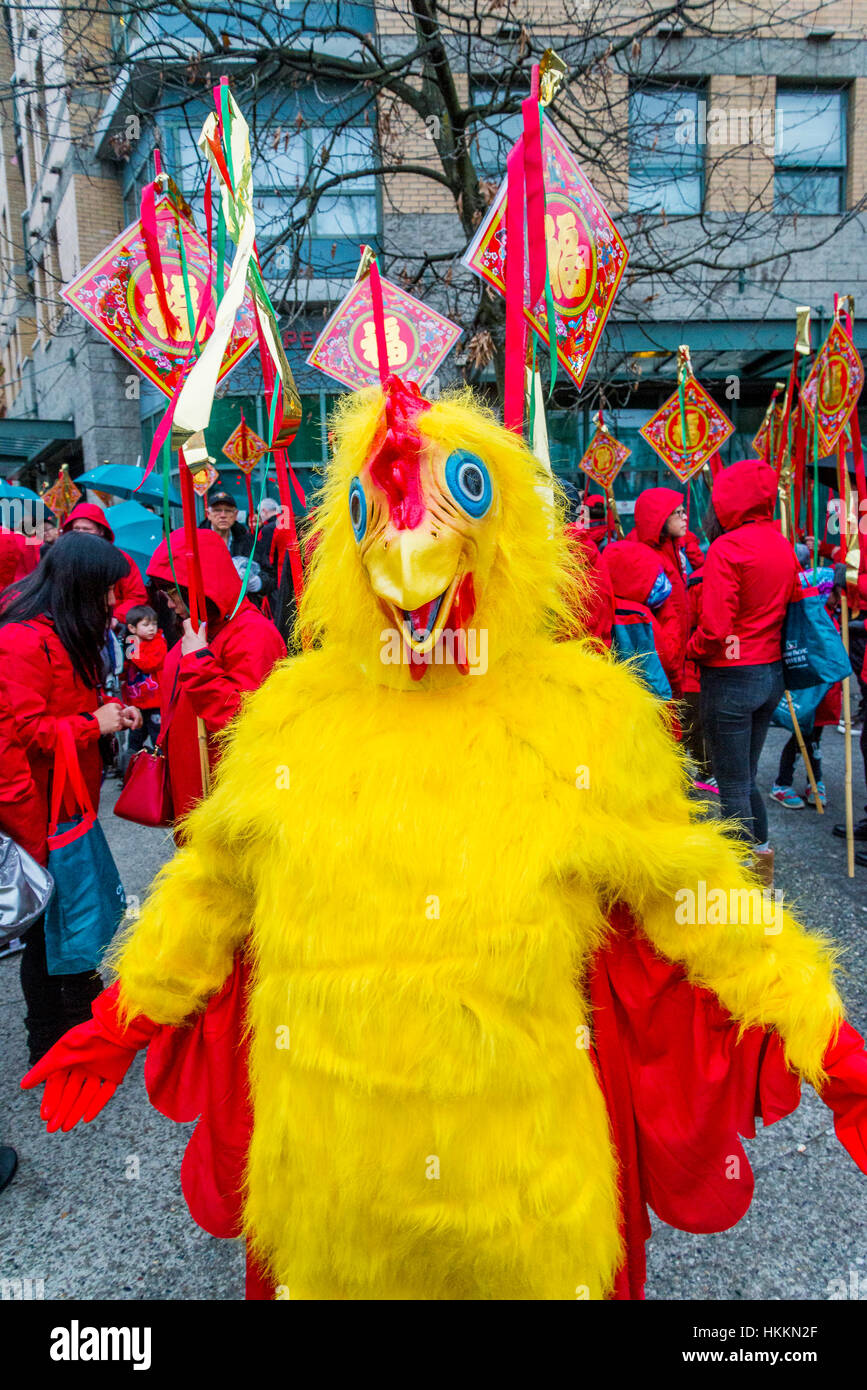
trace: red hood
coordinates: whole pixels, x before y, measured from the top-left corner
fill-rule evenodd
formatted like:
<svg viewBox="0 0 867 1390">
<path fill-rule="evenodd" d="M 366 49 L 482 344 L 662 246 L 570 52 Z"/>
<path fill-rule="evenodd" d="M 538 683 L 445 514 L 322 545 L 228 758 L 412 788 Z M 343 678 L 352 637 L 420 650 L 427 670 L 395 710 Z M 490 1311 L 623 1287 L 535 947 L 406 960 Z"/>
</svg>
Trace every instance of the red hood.
<svg viewBox="0 0 867 1390">
<path fill-rule="evenodd" d="M 746 459 L 734 463 L 717 474 L 712 487 L 712 504 L 721 526 L 727 531 L 742 525 L 748 520 L 771 520 L 777 495 L 777 475 L 773 468 L 757 459 Z"/>
<path fill-rule="evenodd" d="M 241 580 L 225 542 L 212 530 L 198 530 L 197 535 L 203 585 L 206 597 L 217 607 L 222 621 L 236 606 L 241 587 Z M 172 532 L 170 537 L 174 571 L 171 566 L 168 543 L 164 539 L 154 553 L 148 567 L 148 576 L 172 583 L 176 581 L 184 587 L 189 588 L 188 572 L 185 551 L 185 531 L 181 528 Z"/>
<path fill-rule="evenodd" d="M 89 503 L 79 503 L 71 511 L 61 527 L 61 532 L 67 532 L 76 519 L 87 519 L 105 528 L 109 540 L 113 543 L 115 539 L 113 531 L 106 518 L 104 511 L 98 505 Z"/>
<path fill-rule="evenodd" d="M 635 516 L 634 538 L 650 545 L 658 545 L 664 525 L 673 512 L 685 503 L 682 494 L 670 488 L 651 488 L 641 493 L 635 502 Z"/>
<path fill-rule="evenodd" d="M 608 573 L 615 597 L 645 604 L 662 568 L 659 558 L 655 557 L 645 546 L 627 540 L 609 544 L 602 553 L 601 560 Z"/>
</svg>

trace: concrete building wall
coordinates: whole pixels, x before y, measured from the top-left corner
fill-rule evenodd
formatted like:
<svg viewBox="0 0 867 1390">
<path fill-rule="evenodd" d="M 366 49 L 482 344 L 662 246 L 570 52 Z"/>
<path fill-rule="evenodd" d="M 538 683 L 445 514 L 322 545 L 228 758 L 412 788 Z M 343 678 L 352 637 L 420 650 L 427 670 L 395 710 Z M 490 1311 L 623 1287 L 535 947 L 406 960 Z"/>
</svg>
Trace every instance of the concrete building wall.
<svg viewBox="0 0 867 1390">
<path fill-rule="evenodd" d="M 773 114 L 777 80 L 849 85 L 848 208 L 867 198 L 867 0 L 837 0 L 817 8 L 814 0 L 787 0 L 768 24 L 762 8 L 739 2 L 714 9 L 715 36 L 688 29 L 676 40 L 647 27 L 648 6 L 619 2 L 604 14 L 605 31 L 590 41 L 591 68 L 557 105 L 553 117 L 582 150 L 581 163 L 627 240 L 663 271 L 691 245 L 697 251 L 715 234 L 735 234 L 733 246 L 687 276 L 653 276 L 622 288 L 614 316 L 654 326 L 717 320 L 739 325 L 791 318 L 799 301 L 830 309 L 835 291 L 852 291 L 864 302 L 863 222 L 860 214 L 825 242 L 834 222 L 826 216 L 773 219 L 774 156 L 764 113 Z M 133 463 L 141 449 L 138 401 L 127 399 L 126 381 L 133 369 L 60 302 L 58 290 L 108 243 L 125 222 L 121 201 L 121 165 L 95 158 L 94 137 L 103 102 L 99 91 L 77 78 L 77 60 L 110 50 L 108 15 L 91 15 L 88 27 L 45 28 L 46 10 L 36 3 L 8 9 L 14 46 L 0 42 L 0 82 L 19 78 L 16 112 L 22 147 L 17 151 L 10 103 L 0 129 L 0 357 L 4 405 L 11 414 L 73 418 L 88 467 L 108 458 Z M 672 218 L 655 232 L 651 249 L 639 237 L 639 220 L 629 210 L 628 120 L 631 81 L 702 81 L 707 112 L 721 111 L 728 126 L 725 144 L 707 146 L 703 218 Z M 425 247 L 459 256 L 467 243 L 450 188 L 420 173 L 397 171 L 380 187 L 387 272 Z M 379 136 L 386 159 L 440 171 L 436 129 L 408 107 L 383 98 L 378 105 Z M 584 0 L 526 0 L 525 17 L 534 39 L 576 37 L 585 22 L 598 27 L 602 8 Z M 474 78 L 489 76 L 520 48 L 521 38 L 504 38 L 502 6 L 481 10 L 481 39 L 473 44 Z M 417 37 L 408 4 L 394 0 L 375 9 L 382 50 L 394 56 L 415 46 Z M 787 259 L 737 275 L 738 260 L 761 259 L 761 229 L 770 220 Z M 469 99 L 466 47 L 456 40 L 447 44 L 460 100 Z M 27 211 L 36 300 L 30 299 L 20 222 Z M 465 298 L 450 306 L 447 291 L 437 307 L 464 307 L 479 288 L 455 270 L 454 284 Z M 318 303 L 337 287 L 317 282 L 311 297 Z M 820 41 L 807 36 L 819 29 L 833 31 Z M 5 209 L 13 233 L 2 235 Z"/>
</svg>

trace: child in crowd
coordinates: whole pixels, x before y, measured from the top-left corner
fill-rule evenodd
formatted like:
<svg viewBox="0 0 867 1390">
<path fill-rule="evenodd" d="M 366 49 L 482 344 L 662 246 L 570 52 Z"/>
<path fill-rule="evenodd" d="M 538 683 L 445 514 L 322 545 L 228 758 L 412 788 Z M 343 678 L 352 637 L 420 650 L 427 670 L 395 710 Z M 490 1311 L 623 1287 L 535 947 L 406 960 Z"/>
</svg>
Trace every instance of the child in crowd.
<svg viewBox="0 0 867 1390">
<path fill-rule="evenodd" d="M 149 735 L 155 747 L 160 729 L 160 676 L 167 654 L 166 640 L 159 630 L 156 611 L 148 605 L 139 605 L 129 611 L 126 618 L 127 635 L 125 644 L 126 658 L 123 676 L 122 696 L 125 703 L 140 709 L 142 714 L 142 728 L 129 732 L 129 753 L 139 752 Z"/>
</svg>

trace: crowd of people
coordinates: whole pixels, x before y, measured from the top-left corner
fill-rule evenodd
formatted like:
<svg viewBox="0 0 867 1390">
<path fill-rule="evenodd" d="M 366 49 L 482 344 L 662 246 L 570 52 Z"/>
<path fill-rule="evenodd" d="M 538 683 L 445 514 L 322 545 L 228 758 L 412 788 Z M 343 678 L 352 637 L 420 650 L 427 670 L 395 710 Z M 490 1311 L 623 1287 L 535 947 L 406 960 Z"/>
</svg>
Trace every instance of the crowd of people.
<svg viewBox="0 0 867 1390">
<path fill-rule="evenodd" d="M 132 557 L 119 549 L 103 509 L 89 502 L 77 505 L 58 528 L 47 523 L 39 547 L 14 532 L 0 532 L 0 830 L 45 866 L 51 831 L 81 813 L 80 801 L 69 782 L 51 803 L 60 725 L 70 730 L 92 807 L 97 808 L 105 770 L 128 759 L 149 744 L 165 756 L 173 817 L 179 822 L 205 792 L 207 776 L 218 755 L 218 736 L 237 712 L 244 694 L 259 687 L 292 643 L 294 594 L 280 506 L 269 498 L 262 504 L 256 536 L 227 492 L 213 492 L 197 537 L 206 617 L 197 627 L 190 619 L 190 577 L 182 528 L 158 545 L 143 576 Z M 833 617 L 846 590 L 845 569 L 826 545 L 822 568 L 814 574 L 811 545 L 792 546 L 773 517 L 778 485 L 774 470 L 753 459 L 724 468 L 714 481 L 703 546 L 689 526 L 684 494 L 672 488 L 647 488 L 636 500 L 634 529 L 624 538 L 608 501 L 566 488 L 571 512 L 566 533 L 582 561 L 589 585 L 577 635 L 590 635 L 620 657 L 633 659 L 645 683 L 669 706 L 672 729 L 688 750 L 699 792 L 718 797 L 720 812 L 746 841 L 765 882 L 773 882 L 766 802 L 755 781 L 762 748 L 785 691 L 780 642 L 788 608 L 811 586 L 819 588 Z M 37 1062 L 70 1027 L 85 1020 L 101 984 L 94 970 L 57 974 L 47 950 L 43 917 L 11 949 L 20 949 L 30 1063 Z M 840 685 L 828 692 L 804 736 L 819 796 L 825 800 L 820 748 L 822 728 L 840 719 Z M 787 809 L 802 809 L 805 801 L 794 788 L 798 746 L 793 735 L 783 749 L 771 797 Z M 856 619 L 850 631 L 863 660 L 863 622 L 856 617 L 867 596 L 864 578 L 848 595 Z M 0 1184 L 9 1179 L 15 1160 L 0 1155 Z M 857 840 L 867 842 L 867 817 L 854 828 Z M 855 857 L 867 866 L 867 845 Z"/>
<path fill-rule="evenodd" d="M 867 575 L 847 584 L 844 555 L 829 539 L 815 545 L 821 563 L 814 566 L 813 536 L 791 543 L 774 519 L 778 488 L 776 471 L 759 460 L 742 460 L 718 472 L 704 523 L 706 547 L 689 528 L 684 495 L 672 488 L 647 488 L 636 499 L 634 528 L 626 538 L 617 538 L 606 499 L 569 492 L 573 515 L 567 533 L 580 554 L 591 585 L 586 622 L 592 634 L 618 654 L 638 659 L 647 686 L 671 704 L 673 725 L 693 761 L 696 788 L 718 798 L 720 812 L 747 841 L 764 881 L 773 882 L 773 851 L 769 841 L 767 807 L 755 779 L 770 723 L 779 721 L 785 689 L 782 655 L 783 631 L 790 605 L 810 591 L 822 594 L 829 617 L 839 627 L 843 594 L 854 619 L 848 625 L 852 666 L 864 702 L 864 620 L 860 612 L 867 607 Z M 828 723 L 839 726 L 842 700 L 840 681 L 832 683 L 802 734 L 814 782 L 800 796 L 793 785 L 800 744 L 794 731 L 783 748 L 771 798 L 789 810 L 827 800 L 820 755 L 821 732 Z M 856 841 L 867 841 L 866 816 L 853 827 Z M 867 744 L 862 720 L 861 745 L 867 781 Z M 867 867 L 867 851 L 862 846 L 855 854 L 856 863 Z M 846 824 L 837 822 L 832 833 L 845 838 Z"/>
</svg>

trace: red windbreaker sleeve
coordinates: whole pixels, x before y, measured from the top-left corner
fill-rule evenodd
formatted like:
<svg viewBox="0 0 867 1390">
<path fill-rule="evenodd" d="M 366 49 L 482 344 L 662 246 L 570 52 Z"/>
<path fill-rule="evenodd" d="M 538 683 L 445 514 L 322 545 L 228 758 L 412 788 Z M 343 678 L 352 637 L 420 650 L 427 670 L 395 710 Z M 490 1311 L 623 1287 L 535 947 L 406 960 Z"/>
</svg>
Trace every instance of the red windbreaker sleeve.
<svg viewBox="0 0 867 1390">
<path fill-rule="evenodd" d="M 48 658 L 38 635 L 23 627 L 11 625 L 0 629 L 0 676 L 15 722 L 15 736 L 24 747 L 35 745 L 42 750 L 53 752 L 56 741 L 57 718 L 50 712 L 45 692 L 52 687 Z M 77 744 L 85 745 L 99 739 L 99 724 L 93 714 L 78 714 L 67 717 Z"/>
<path fill-rule="evenodd" d="M 735 619 L 738 609 L 739 596 L 738 569 L 730 558 L 725 545 L 718 541 L 709 549 L 704 565 L 701 610 L 697 627 L 688 643 L 687 656 L 700 664 L 720 655 L 725 649 L 725 644 L 735 631 Z"/>
<path fill-rule="evenodd" d="M 133 607 L 147 605 L 148 598 L 144 582 L 139 569 L 134 560 L 125 552 L 121 552 L 129 565 L 129 573 L 120 580 L 115 586 L 115 604 L 112 617 L 121 623 L 125 623 L 127 614 Z"/>
<path fill-rule="evenodd" d="M 687 532 L 683 544 L 683 549 L 689 562 L 693 572 L 704 567 L 706 556 L 702 550 L 697 537 L 691 532 Z"/>
<path fill-rule="evenodd" d="M 250 628 L 244 625 L 237 629 L 231 627 L 227 630 L 219 659 L 209 647 L 182 656 L 178 667 L 180 684 L 190 700 L 196 715 L 202 719 L 208 732 L 214 733 L 226 726 L 239 710 L 243 694 L 256 689 L 264 682 L 275 663 L 285 655 L 285 649 L 276 629 L 267 624 L 271 631 L 263 630 L 256 634 L 260 640 L 250 641 Z"/>
<path fill-rule="evenodd" d="M 680 662 L 680 655 L 682 648 L 681 620 L 676 606 L 670 595 L 660 606 L 651 610 L 655 621 L 657 650 L 666 675 L 671 683 L 679 688 L 683 673 Z"/>
</svg>

